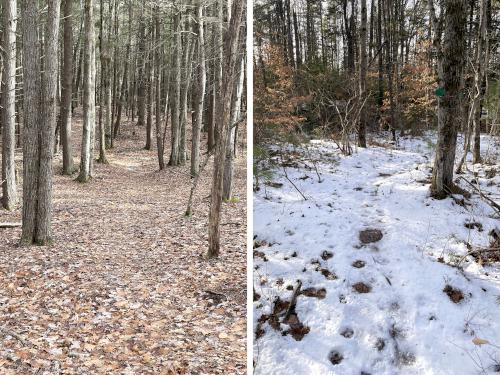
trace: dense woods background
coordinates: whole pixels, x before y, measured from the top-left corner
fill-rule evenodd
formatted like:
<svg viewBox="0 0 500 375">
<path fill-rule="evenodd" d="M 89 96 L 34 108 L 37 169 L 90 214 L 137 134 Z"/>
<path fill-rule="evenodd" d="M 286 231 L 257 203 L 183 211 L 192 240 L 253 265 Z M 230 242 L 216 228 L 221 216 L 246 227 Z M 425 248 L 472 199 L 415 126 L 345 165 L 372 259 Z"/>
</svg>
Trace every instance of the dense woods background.
<svg viewBox="0 0 500 375">
<path fill-rule="evenodd" d="M 196 177 L 200 170 L 200 135 L 203 130 L 208 134 L 208 149 L 216 158 L 212 200 L 210 253 L 218 253 L 218 225 L 221 200 L 231 198 L 233 167 L 237 129 L 242 120 L 241 113 L 244 71 L 244 32 L 241 28 L 243 5 L 238 2 L 206 4 L 202 1 L 186 3 L 117 1 L 76 1 L 20 2 L 13 0 L 2 3 L 3 24 L 2 85 L 3 207 L 12 210 L 19 201 L 14 154 L 16 147 L 24 147 L 24 180 L 23 243 L 45 243 L 50 241 L 52 155 L 62 148 L 63 162 L 62 173 L 70 175 L 77 170 L 72 149 L 71 114 L 75 108 L 83 107 L 83 132 L 78 181 L 86 183 L 93 175 L 93 160 L 94 143 L 98 145 L 98 163 L 108 163 L 107 150 L 113 148 L 116 138 L 120 136 L 122 116 L 126 115 L 139 127 L 146 127 L 144 149 L 151 150 L 155 137 L 159 170 L 165 169 L 166 133 L 171 132 L 169 166 L 184 165 L 189 159 L 192 177 Z M 187 133 L 188 123 L 192 124 L 190 146 Z"/>
<path fill-rule="evenodd" d="M 366 132 L 389 130 L 394 143 L 399 136 L 407 134 L 420 135 L 424 130 L 440 129 L 441 143 L 454 157 L 457 130 L 466 137 L 465 150 L 472 150 L 475 162 L 480 160 L 479 133 L 499 134 L 498 116 L 499 100 L 498 72 L 500 67 L 499 44 L 498 3 L 494 1 L 405 1 L 382 0 L 378 1 L 348 0 L 342 1 L 285 0 L 255 2 L 255 108 L 256 140 L 261 143 L 280 135 L 286 138 L 309 134 L 338 140 L 345 153 L 351 154 L 351 141 L 364 148 L 367 144 Z M 458 150 L 457 160 L 463 159 L 464 150 Z"/>
</svg>

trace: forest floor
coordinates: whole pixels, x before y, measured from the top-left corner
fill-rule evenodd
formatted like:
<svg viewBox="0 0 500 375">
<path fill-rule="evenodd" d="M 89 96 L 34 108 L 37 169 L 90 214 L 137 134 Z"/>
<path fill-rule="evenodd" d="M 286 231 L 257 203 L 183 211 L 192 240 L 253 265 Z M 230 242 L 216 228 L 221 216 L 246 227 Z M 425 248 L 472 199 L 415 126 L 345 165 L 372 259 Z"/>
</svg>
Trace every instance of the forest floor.
<svg viewBox="0 0 500 375">
<path fill-rule="evenodd" d="M 155 144 L 151 151 L 144 150 L 145 132 L 125 120 L 114 149 L 108 151 L 109 165 L 95 163 L 95 178 L 87 184 L 80 184 L 70 177 L 59 175 L 62 166 L 61 155 L 56 156 L 54 186 L 53 246 L 18 247 L 20 228 L 0 230 L 0 373 L 8 374 L 246 374 L 246 163 L 243 149 L 240 153 L 235 170 L 235 200 L 223 205 L 221 257 L 208 261 L 202 258 L 207 249 L 207 221 L 212 172 L 211 162 L 203 173 L 194 201 L 194 215 L 188 219 L 184 215 L 191 185 L 188 166 L 158 171 Z M 81 115 L 76 114 L 73 135 L 77 163 L 81 136 Z M 21 207 L 10 213 L 0 209 L 0 222 L 20 221 Z M 23 166 L 20 153 L 16 165 Z"/>
<path fill-rule="evenodd" d="M 470 199 L 459 196 L 442 200 L 432 199 L 429 195 L 432 161 L 436 139 L 431 133 L 421 137 L 403 138 L 396 147 L 378 138 L 366 149 L 359 149 L 351 156 L 342 156 L 334 142 L 314 141 L 296 147 L 289 145 L 271 146 L 271 172 L 254 197 L 254 323 L 256 340 L 254 346 L 255 373 L 262 375 L 294 374 L 385 375 L 445 375 L 499 373 L 500 364 L 500 253 L 491 252 L 475 257 L 466 255 L 469 251 L 492 247 L 490 231 L 500 228 L 497 212 L 460 178 L 460 186 L 474 193 Z M 467 171 L 461 176 L 480 188 L 485 196 L 500 203 L 500 140 L 484 136 L 482 142 L 484 164 L 467 164 Z"/>
</svg>

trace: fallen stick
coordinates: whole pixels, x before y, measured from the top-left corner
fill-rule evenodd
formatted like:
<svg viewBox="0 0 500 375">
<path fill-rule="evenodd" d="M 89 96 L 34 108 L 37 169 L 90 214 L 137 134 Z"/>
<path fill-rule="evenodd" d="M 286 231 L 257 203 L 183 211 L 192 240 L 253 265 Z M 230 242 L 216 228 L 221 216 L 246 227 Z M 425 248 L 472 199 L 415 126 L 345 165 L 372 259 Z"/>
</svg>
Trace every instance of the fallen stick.
<svg viewBox="0 0 500 375">
<path fill-rule="evenodd" d="M 285 167 L 283 167 L 285 177 L 291 184 L 300 194 L 305 201 L 307 201 L 307 199 L 306 197 L 298 188 L 291 180 L 288 176 Z"/>
<path fill-rule="evenodd" d="M 472 187 L 475 191 L 479 193 L 480 197 L 484 200 L 493 208 L 498 212 L 500 212 L 500 205 L 498 204 L 490 198 L 484 195 L 480 189 L 471 182 L 464 178 L 465 177 L 460 176 L 460 179 L 464 180 L 464 181 Z"/>
<path fill-rule="evenodd" d="M 5 229 L 10 228 L 21 227 L 22 225 L 22 223 L 18 222 L 14 222 L 12 223 L 0 223 L 0 229 Z"/>
<path fill-rule="evenodd" d="M 282 322 L 286 322 L 289 318 L 292 313 L 295 309 L 296 304 L 296 300 L 299 294 L 300 294 L 300 290 L 302 285 L 302 281 L 298 279 L 298 283 L 294 291 L 289 305 L 285 315 Z"/>
</svg>

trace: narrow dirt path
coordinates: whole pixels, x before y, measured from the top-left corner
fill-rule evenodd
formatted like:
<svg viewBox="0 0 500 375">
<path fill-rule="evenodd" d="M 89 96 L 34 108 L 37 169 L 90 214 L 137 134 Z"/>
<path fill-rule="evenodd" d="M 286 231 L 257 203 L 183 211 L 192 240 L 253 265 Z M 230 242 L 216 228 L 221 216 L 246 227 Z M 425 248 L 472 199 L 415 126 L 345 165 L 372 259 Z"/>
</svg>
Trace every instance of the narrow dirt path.
<svg viewBox="0 0 500 375">
<path fill-rule="evenodd" d="M 34 372 L 38 369 L 57 371 L 66 374 L 184 374 L 241 374 L 245 372 L 246 358 L 246 290 L 245 283 L 246 205 L 245 160 L 239 156 L 235 180 L 236 202 L 224 204 L 222 256 L 217 260 L 207 261 L 200 256 L 206 251 L 208 202 L 210 190 L 211 167 L 205 171 L 195 198 L 194 216 L 188 219 L 183 216 L 189 192 L 190 182 L 188 167 L 170 168 L 162 172 L 157 171 L 155 148 L 151 151 L 141 149 L 144 143 L 144 131 L 124 122 L 124 132 L 108 155 L 109 165 L 96 164 L 96 176 L 89 184 L 79 184 L 71 178 L 56 175 L 54 179 L 54 244 L 49 247 L 18 248 L 20 229 L 0 230 L 0 367 L 13 374 Z M 1 221 L 20 221 L 20 208 L 12 213 L 0 212 Z M 73 138 L 79 140 L 81 130 L 78 121 Z M 74 154 L 79 156 L 77 143 Z M 61 167 L 58 157 L 56 170 Z"/>
</svg>

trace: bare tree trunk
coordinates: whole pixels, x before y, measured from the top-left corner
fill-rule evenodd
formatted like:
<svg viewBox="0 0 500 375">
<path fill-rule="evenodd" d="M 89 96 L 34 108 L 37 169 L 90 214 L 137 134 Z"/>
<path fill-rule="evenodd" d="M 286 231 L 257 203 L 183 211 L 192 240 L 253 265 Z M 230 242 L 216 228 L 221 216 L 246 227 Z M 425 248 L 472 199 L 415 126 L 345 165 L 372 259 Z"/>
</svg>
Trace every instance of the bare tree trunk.
<svg viewBox="0 0 500 375">
<path fill-rule="evenodd" d="M 234 86 L 232 83 L 235 73 L 239 50 L 238 45 L 240 40 L 239 36 L 244 4 L 243 0 L 237 0 L 233 2 L 230 23 L 224 38 L 224 51 L 225 53 L 223 82 L 221 86 L 222 90 L 217 102 L 217 122 L 219 129 L 214 159 L 214 172 L 212 184 L 211 199 L 209 217 L 209 246 L 207 254 L 209 258 L 218 256 L 220 249 L 220 221 L 222 204 L 224 161 L 226 155 L 227 141 L 228 135 L 230 128 L 231 104 L 231 99 Z"/>
<path fill-rule="evenodd" d="M 56 109 L 57 91 L 59 32 L 60 10 L 60 0 L 48 0 L 48 8 L 45 33 L 45 72 L 42 78 L 42 115 L 40 127 L 40 157 L 39 170 L 37 211 L 36 215 L 37 229 L 35 235 L 36 242 L 39 244 L 48 244 L 51 240 L 52 202 L 52 183 L 53 165 L 52 160 L 53 156 L 54 132 L 56 124 Z"/>
<path fill-rule="evenodd" d="M 118 48 L 118 43 L 117 39 L 119 31 L 119 24 L 118 13 L 119 3 L 117 0 L 113 0 L 114 6 L 114 12 L 113 19 L 114 17 L 113 34 L 113 72 L 112 95 L 112 109 L 110 122 L 108 132 L 110 149 L 114 147 L 114 127 L 113 123 L 116 116 L 117 107 L 116 103 L 120 95 L 118 91 L 120 86 L 119 75 Z M 109 34 L 110 42 L 111 40 L 111 30 Z M 128 55 L 127 53 L 125 60 L 128 60 Z"/>
<path fill-rule="evenodd" d="M 486 8 L 487 8 L 485 0 L 479 0 L 479 21 L 477 47 L 474 77 L 474 89 L 477 93 L 474 97 L 472 105 L 474 110 L 473 119 L 473 131 L 474 135 L 473 150 L 473 163 L 480 163 L 481 161 L 480 149 L 481 115 L 481 105 L 484 95 L 483 84 L 485 77 L 484 78 L 485 57 L 486 35 Z"/>
<path fill-rule="evenodd" d="M 193 177 L 197 176 L 199 172 L 200 156 L 200 134 L 202 126 L 205 94 L 206 86 L 206 67 L 204 30 L 203 13 L 203 1 L 199 0 L 197 8 L 198 36 L 198 72 L 197 93 L 195 101 L 194 116 L 192 127 L 191 169 L 191 176 Z"/>
<path fill-rule="evenodd" d="M 108 93 L 110 96 L 109 78 L 109 68 L 110 62 L 109 47 L 106 39 L 103 22 L 104 16 L 104 7 L 103 0 L 100 1 L 100 24 L 99 45 L 101 68 L 99 95 L 98 99 L 99 103 L 99 155 L 98 162 L 105 164 L 107 163 L 106 150 L 106 131 L 109 121 L 108 111 L 110 108 L 110 99 Z M 104 122 L 103 119 L 103 113 L 104 115 Z"/>
<path fill-rule="evenodd" d="M 23 0 L 23 15 L 22 20 L 23 42 L 23 91 L 24 95 L 23 108 L 25 113 L 23 137 L 23 204 L 21 245 L 32 245 L 35 241 L 37 226 L 36 219 L 40 152 L 39 147 L 39 142 L 41 95 L 40 58 L 38 27 L 38 2 L 30 0 Z"/>
<path fill-rule="evenodd" d="M 241 103 L 244 79 L 244 57 L 243 53 L 240 57 L 240 69 L 238 74 L 238 78 L 234 83 L 235 86 L 233 90 L 231 109 L 231 115 L 230 119 L 231 129 L 229 130 L 228 141 L 228 145 L 226 149 L 226 156 L 224 166 L 223 191 L 223 200 L 230 200 L 232 197 L 234 168 L 234 164 L 236 141 L 236 126 L 231 126 L 238 121 L 241 113 Z"/>
<path fill-rule="evenodd" d="M 151 150 L 152 144 L 152 98 L 153 100 L 152 91 L 152 56 L 149 52 L 146 57 L 145 71 L 145 75 L 146 101 L 146 139 L 145 150 Z M 152 44 L 147 43 L 152 46 Z M 151 48 L 148 50 L 152 50 Z"/>
<path fill-rule="evenodd" d="M 300 34 L 298 24 L 297 16 L 295 11 L 293 11 L 294 34 L 295 36 L 295 48 L 296 56 L 295 61 L 296 59 L 297 68 L 299 68 L 302 63 L 302 56 L 300 42 Z"/>
<path fill-rule="evenodd" d="M 461 122 L 457 117 L 462 113 L 459 109 L 460 101 L 461 78 L 463 73 L 465 46 L 464 40 L 465 36 L 465 20 L 466 8 L 464 0 L 445 0 L 444 5 L 444 37 L 441 49 L 438 53 L 438 65 L 439 85 L 443 87 L 445 92 L 443 97 L 438 97 L 438 139 L 434 164 L 431 188 L 431 194 L 438 199 L 448 196 L 454 190 L 453 177 L 457 131 L 457 127 Z M 431 22 L 436 23 L 432 1 L 430 0 L 431 16 Z"/>
<path fill-rule="evenodd" d="M 72 51 L 73 45 L 73 34 L 72 27 L 73 21 L 72 6 L 73 0 L 64 0 L 64 41 L 63 76 L 61 108 L 61 139 L 63 151 L 63 174 L 70 175 L 74 172 L 74 164 L 73 160 L 71 136 L 72 120 L 72 93 L 73 71 L 73 55 Z"/>
<path fill-rule="evenodd" d="M 131 28 L 133 13 L 132 2 L 130 2 L 128 12 L 128 41 L 126 51 L 126 56 L 121 88 L 120 93 L 120 98 L 118 102 L 116 120 L 113 131 L 113 137 L 118 136 L 121 119 L 123 106 L 125 103 L 125 97 L 127 89 L 128 78 L 129 70 L 129 62 L 130 56 L 132 31 Z"/>
<path fill-rule="evenodd" d="M 1 181 L 3 195 L 2 200 L 2 205 L 5 209 L 10 210 L 14 209 L 19 200 L 17 192 L 15 157 L 15 148 L 16 144 L 15 133 L 15 103 L 16 73 L 16 41 L 17 19 L 17 0 L 3 0 L 3 22 L 4 26 L 3 49 L 4 56 L 3 61 L 4 69 L 3 78 L 2 103 L 3 107 L 2 136 L 2 172 Z"/>
<path fill-rule="evenodd" d="M 175 17 L 174 22 L 175 44 L 176 45 L 175 50 L 173 71 L 174 77 L 172 82 L 171 111 L 171 128 L 172 133 L 171 138 L 171 153 L 169 163 L 172 166 L 177 166 L 180 162 L 179 154 L 180 142 L 180 127 L 179 121 L 180 117 L 181 81 L 181 69 L 182 53 L 181 22 L 182 18 L 179 10 L 178 13 Z"/>
<path fill-rule="evenodd" d="M 190 35 L 191 29 L 190 17 L 186 17 L 185 32 L 186 30 L 183 55 L 183 79 L 182 77 L 183 84 L 181 88 L 181 94 L 180 127 L 179 161 L 181 165 L 185 164 L 187 158 L 186 145 L 186 131 L 188 115 L 188 96 L 190 87 L 192 70 L 191 67 L 192 57 L 195 45 Z"/>
<path fill-rule="evenodd" d="M 360 99 L 361 103 L 363 103 L 366 93 L 366 85 L 367 63 L 366 38 L 367 38 L 367 9 L 366 0 L 361 0 L 361 18 L 360 41 L 360 77 L 359 81 Z M 361 109 L 359 125 L 358 130 L 358 145 L 361 147 L 366 147 L 366 108 L 364 105 Z"/>
<path fill-rule="evenodd" d="M 84 12 L 85 22 L 85 28 L 84 79 L 83 127 L 80 171 L 78 179 L 81 182 L 86 182 L 93 176 L 93 157 L 94 145 L 95 123 L 95 47 L 94 32 L 93 9 L 93 0 L 85 0 L 85 8 Z"/>
<path fill-rule="evenodd" d="M 378 91 L 377 102 L 379 109 L 379 113 L 383 104 L 384 93 L 383 86 L 383 56 L 382 33 L 382 22 L 383 0 L 378 0 L 377 13 L 377 36 L 378 58 Z"/>
<path fill-rule="evenodd" d="M 78 107 L 78 106 L 81 102 L 82 98 L 81 97 L 81 92 L 80 88 L 81 84 L 82 70 L 84 58 L 84 47 L 80 47 L 79 60 L 76 76 L 74 89 L 75 95 L 74 107 Z M 84 18 L 82 15 L 82 19 Z"/>
<path fill-rule="evenodd" d="M 138 79 L 137 94 L 138 122 L 137 126 L 143 126 L 146 124 L 145 119 L 145 110 L 146 88 L 146 81 L 144 72 L 145 64 L 145 46 L 146 42 L 145 31 L 145 26 L 143 20 L 140 20 L 139 31 L 139 40 L 138 53 L 139 65 L 138 74 L 137 81 Z"/>
<path fill-rule="evenodd" d="M 162 70 L 161 65 L 161 52 L 160 47 L 161 33 L 159 13 L 159 6 L 156 6 L 154 17 L 155 25 L 155 42 L 156 46 L 155 55 L 155 86 L 156 88 L 155 93 L 156 97 L 155 104 L 155 115 L 156 137 L 157 150 L 158 154 L 159 169 L 162 170 L 165 168 L 164 155 L 164 146 L 162 136 L 161 113 L 161 74 Z"/>
</svg>

